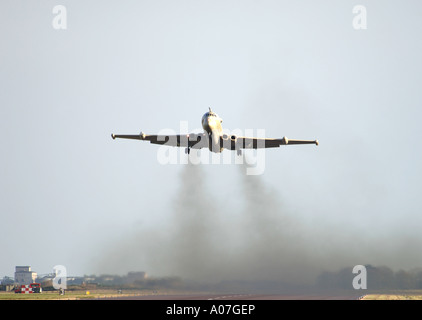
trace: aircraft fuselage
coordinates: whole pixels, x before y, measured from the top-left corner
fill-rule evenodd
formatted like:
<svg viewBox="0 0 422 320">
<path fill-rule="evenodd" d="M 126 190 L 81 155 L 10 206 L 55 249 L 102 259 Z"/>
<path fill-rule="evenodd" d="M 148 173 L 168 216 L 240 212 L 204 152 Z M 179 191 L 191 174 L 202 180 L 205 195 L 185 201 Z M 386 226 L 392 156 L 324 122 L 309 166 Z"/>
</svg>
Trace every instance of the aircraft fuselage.
<svg viewBox="0 0 422 320">
<path fill-rule="evenodd" d="M 204 114 L 202 118 L 202 126 L 204 130 L 209 136 L 209 150 L 213 152 L 218 152 L 216 153 L 222 152 L 223 148 L 221 144 L 222 136 L 223 138 L 222 120 L 219 116 L 210 109 L 210 111 Z"/>
</svg>

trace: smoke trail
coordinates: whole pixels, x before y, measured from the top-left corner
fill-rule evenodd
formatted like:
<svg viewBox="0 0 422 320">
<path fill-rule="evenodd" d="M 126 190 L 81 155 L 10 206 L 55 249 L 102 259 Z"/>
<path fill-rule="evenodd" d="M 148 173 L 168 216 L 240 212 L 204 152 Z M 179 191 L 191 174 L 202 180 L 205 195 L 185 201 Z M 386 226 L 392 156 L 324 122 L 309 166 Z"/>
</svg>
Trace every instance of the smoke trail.
<svg viewBox="0 0 422 320">
<path fill-rule="evenodd" d="M 247 260 L 241 264 L 249 267 L 244 269 L 245 277 L 258 280 L 266 280 L 295 282 L 300 279 L 305 280 L 302 268 L 303 265 L 307 265 L 306 260 L 309 254 L 309 244 L 305 243 L 304 238 L 305 232 L 299 224 L 297 224 L 292 216 L 282 204 L 276 192 L 265 185 L 262 180 L 262 176 L 254 176 L 242 175 L 242 181 L 241 185 L 245 201 L 245 205 L 242 211 L 243 221 L 243 232 L 242 236 L 244 245 L 243 252 L 241 258 Z"/>
<path fill-rule="evenodd" d="M 174 199 L 168 224 L 157 226 L 157 230 L 141 230 L 118 245 L 106 260 L 106 265 L 115 264 L 147 271 L 161 276 L 172 275 L 203 282 L 234 281 L 288 281 L 305 280 L 301 266 L 307 266 L 308 249 L 302 238 L 304 233 L 279 202 L 276 192 L 266 187 L 259 176 L 246 176 L 242 171 L 240 184 L 237 178 L 231 185 L 240 191 L 239 205 L 223 201 L 221 194 L 225 189 L 207 190 L 205 184 L 206 176 L 202 166 L 189 164 L 184 166 L 180 176 L 181 185 Z"/>
<path fill-rule="evenodd" d="M 176 276 L 205 283 L 211 283 L 241 281 L 260 283 L 275 283 L 291 285 L 312 285 L 324 270 L 333 271 L 358 264 L 383 265 L 396 262 L 398 256 L 404 260 L 419 262 L 414 256 L 418 242 L 406 251 L 401 249 L 401 242 L 396 240 L 394 246 L 388 244 L 388 237 L 362 237 L 358 229 L 353 227 L 331 228 L 329 222 L 321 220 L 317 225 L 304 224 L 283 204 L 278 191 L 268 186 L 261 176 L 247 176 L 242 166 L 240 179 L 234 179 L 230 184 L 230 189 L 235 189 L 239 194 L 237 199 L 222 197 L 227 188 L 219 187 L 209 190 L 207 180 L 210 174 L 204 170 L 205 166 L 187 164 L 182 170 L 180 176 L 180 185 L 170 209 L 169 218 L 166 222 L 149 229 L 141 229 L 116 245 L 102 261 L 104 265 L 108 265 L 115 270 L 142 270 L 157 276 Z M 221 179 L 221 172 L 216 168 L 212 172 L 211 179 Z"/>
<path fill-rule="evenodd" d="M 214 202 L 215 200 L 205 188 L 204 183 L 204 175 L 199 165 L 188 164 L 182 171 L 181 176 L 181 186 L 174 201 L 171 222 L 170 238 L 166 248 L 162 248 L 169 251 L 168 255 L 169 259 L 168 264 L 169 272 L 185 277 L 193 279 L 197 279 L 212 276 L 212 266 L 219 253 L 218 248 L 215 244 L 219 224 L 217 208 L 221 205 Z"/>
<path fill-rule="evenodd" d="M 204 174 L 198 165 L 186 164 L 183 169 L 180 176 L 180 186 L 175 196 L 169 212 L 169 219 L 153 228 L 141 228 L 128 235 L 126 239 L 120 240 L 109 248 L 104 258 L 100 259 L 101 268 L 107 267 L 107 272 L 127 272 L 127 270 L 144 270 L 156 276 L 181 276 L 188 279 L 198 279 L 212 277 L 215 259 L 224 260 L 217 257 L 220 253 L 215 241 L 218 241 L 219 216 L 218 209 L 220 205 L 215 203 L 204 185 Z"/>
</svg>

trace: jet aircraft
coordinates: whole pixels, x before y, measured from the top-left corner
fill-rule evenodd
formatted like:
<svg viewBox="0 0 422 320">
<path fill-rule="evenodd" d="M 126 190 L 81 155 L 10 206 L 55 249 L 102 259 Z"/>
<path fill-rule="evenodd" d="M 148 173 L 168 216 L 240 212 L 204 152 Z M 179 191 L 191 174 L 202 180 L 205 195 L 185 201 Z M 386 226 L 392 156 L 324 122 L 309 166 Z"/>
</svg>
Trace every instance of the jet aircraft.
<svg viewBox="0 0 422 320">
<path fill-rule="evenodd" d="M 232 135 L 228 135 L 223 132 L 222 123 L 223 120 L 209 108 L 209 112 L 205 113 L 202 118 L 203 133 L 197 133 L 170 135 L 148 135 L 142 132 L 136 135 L 118 134 L 111 134 L 112 139 L 121 138 L 125 139 L 144 140 L 151 142 L 149 143 L 177 147 L 185 147 L 185 153 L 189 154 L 191 149 L 197 149 L 208 148 L 211 152 L 220 153 L 225 149 L 232 150 L 236 150 L 238 155 L 242 155 L 242 149 L 273 148 L 283 145 L 313 144 L 318 145 L 318 140 L 295 140 L 284 137 L 279 139 L 247 137 Z"/>
</svg>

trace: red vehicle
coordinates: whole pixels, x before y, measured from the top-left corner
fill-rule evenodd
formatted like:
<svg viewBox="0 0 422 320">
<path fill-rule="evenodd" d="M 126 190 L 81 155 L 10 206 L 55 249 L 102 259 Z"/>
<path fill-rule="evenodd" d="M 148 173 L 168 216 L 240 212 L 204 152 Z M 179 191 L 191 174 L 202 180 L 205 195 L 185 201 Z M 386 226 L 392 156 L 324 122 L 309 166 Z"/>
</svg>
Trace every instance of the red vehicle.
<svg viewBox="0 0 422 320">
<path fill-rule="evenodd" d="M 42 291 L 42 289 L 40 283 L 32 283 L 28 285 L 21 285 L 21 286 L 16 288 L 15 291 L 15 293 L 41 293 Z"/>
</svg>

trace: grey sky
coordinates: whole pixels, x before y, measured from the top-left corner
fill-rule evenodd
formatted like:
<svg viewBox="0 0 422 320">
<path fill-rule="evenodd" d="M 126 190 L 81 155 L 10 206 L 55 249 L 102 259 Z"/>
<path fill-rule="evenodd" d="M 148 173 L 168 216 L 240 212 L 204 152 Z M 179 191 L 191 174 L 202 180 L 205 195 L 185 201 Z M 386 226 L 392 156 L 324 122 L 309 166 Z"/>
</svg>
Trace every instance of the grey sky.
<svg viewBox="0 0 422 320">
<path fill-rule="evenodd" d="M 265 129 L 267 137 L 319 139 L 320 146 L 286 147 L 267 151 L 265 172 L 259 179 L 276 192 L 282 202 L 308 230 L 316 230 L 321 244 L 344 243 L 343 253 L 350 250 L 350 244 L 363 244 L 383 253 L 372 260 L 370 253 L 355 264 L 375 263 L 397 268 L 422 267 L 420 249 L 422 154 L 420 146 L 422 106 L 422 37 L 421 5 L 419 1 L 52 1 L 5 1 L 0 2 L 0 124 L 2 141 L 0 155 L 0 276 L 13 274 L 15 265 L 31 265 L 38 273 L 49 273 L 56 264 L 66 265 L 69 273 L 77 275 L 107 271 L 131 271 L 124 268 L 113 270 L 99 265 L 108 247 L 140 227 L 155 231 L 166 226 L 181 184 L 182 165 L 160 165 L 157 160 L 157 146 L 135 141 L 112 141 L 110 133 L 154 133 L 165 128 L 179 130 L 179 120 L 188 121 L 190 130 L 200 128 L 200 118 L 210 105 L 224 120 L 223 126 L 230 129 Z M 241 178 L 235 165 L 208 165 L 201 168 L 203 183 L 217 202 L 221 195 L 225 200 L 221 205 L 231 208 L 238 206 Z M 355 4 L 366 5 L 368 17 L 368 30 L 354 30 L 352 9 Z M 67 30 L 52 29 L 53 7 L 59 4 L 67 7 Z M 139 270 L 149 268 L 141 264 Z"/>
</svg>

